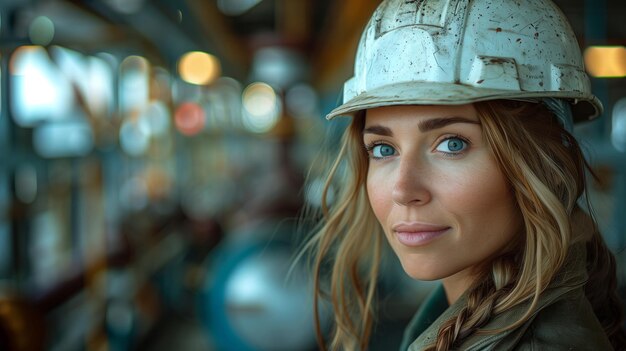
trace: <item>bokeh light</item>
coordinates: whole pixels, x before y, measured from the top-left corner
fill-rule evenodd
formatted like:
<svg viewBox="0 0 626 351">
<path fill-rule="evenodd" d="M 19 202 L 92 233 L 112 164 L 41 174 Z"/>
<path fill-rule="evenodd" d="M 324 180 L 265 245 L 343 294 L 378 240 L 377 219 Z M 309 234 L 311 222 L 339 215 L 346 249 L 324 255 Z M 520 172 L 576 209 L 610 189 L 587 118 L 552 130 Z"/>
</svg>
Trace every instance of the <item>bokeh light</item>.
<svg viewBox="0 0 626 351">
<path fill-rule="evenodd" d="M 149 99 L 149 75 L 150 65 L 147 59 L 140 56 L 129 56 L 123 60 L 120 67 L 121 70 L 119 98 L 122 112 L 138 111 L 144 108 Z"/>
<path fill-rule="evenodd" d="M 198 134 L 204 127 L 205 123 L 205 113 L 201 106 L 192 102 L 185 102 L 178 107 L 175 112 L 175 124 L 178 130 L 184 135 L 191 136 Z"/>
<path fill-rule="evenodd" d="M 250 131 L 256 133 L 264 133 L 269 131 L 277 124 L 281 111 L 280 100 L 273 88 L 267 84 L 258 82 L 249 85 L 243 92 L 243 123 L 245 128 Z"/>
<path fill-rule="evenodd" d="M 106 56 L 87 56 L 77 51 L 58 46 L 51 46 L 50 53 L 59 69 L 67 80 L 71 82 L 74 87 L 78 88 L 80 94 L 87 104 L 90 111 L 95 114 L 101 116 L 110 114 L 114 108 L 113 104 L 114 98 L 114 65 L 109 62 Z"/>
<path fill-rule="evenodd" d="M 190 52 L 181 57 L 178 67 L 179 73 L 182 79 L 192 84 L 201 85 L 211 84 L 221 73 L 221 69 L 219 61 L 215 56 L 203 52 L 195 51 L 194 52 Z"/>
<path fill-rule="evenodd" d="M 626 152 L 626 98 L 622 98 L 613 106 L 612 120 L 611 141 L 614 147 L 618 150 L 622 152 Z"/>
<path fill-rule="evenodd" d="M 297 117 L 302 117 L 315 115 L 317 113 L 318 105 L 318 97 L 316 91 L 309 85 L 304 83 L 300 83 L 287 90 L 286 97 L 286 103 L 287 109 L 292 116 Z"/>
<path fill-rule="evenodd" d="M 145 124 L 127 119 L 123 123 L 120 129 L 119 136 L 120 146 L 125 153 L 131 156 L 141 156 L 146 152 L 149 146 L 150 138 L 150 131 Z"/>
<path fill-rule="evenodd" d="M 159 136 L 166 134 L 170 127 L 170 112 L 167 106 L 162 101 L 156 100 L 150 103 L 140 116 L 138 123 L 142 124 L 144 128 L 148 131 L 150 135 Z"/>
<path fill-rule="evenodd" d="M 36 45 L 40 45 L 44 46 L 49 44 L 53 40 L 55 32 L 54 24 L 51 19 L 45 16 L 37 16 L 31 23 L 29 29 L 29 37 L 32 43 Z"/>
<path fill-rule="evenodd" d="M 620 46 L 593 46 L 586 49 L 584 53 L 584 59 L 586 68 L 590 75 L 601 78 L 620 77 L 626 77 L 626 47 Z"/>
<path fill-rule="evenodd" d="M 48 158 L 75 157 L 85 156 L 89 154 L 93 148 L 94 144 L 94 139 L 93 132 L 88 122 L 82 118 L 73 118 L 64 120 L 49 122 L 42 124 L 35 128 L 33 136 L 34 149 L 40 156 Z"/>
<path fill-rule="evenodd" d="M 242 127 L 241 122 L 242 107 L 241 106 L 243 88 L 240 82 L 230 77 L 220 77 L 213 85 L 207 96 L 209 108 L 207 111 L 207 128 L 219 129 L 224 130 L 231 129 L 238 129 Z"/>
<path fill-rule="evenodd" d="M 11 76 L 12 99 L 13 117 L 17 124 L 24 127 L 33 126 L 45 120 L 66 118 L 73 107 L 74 99 L 71 86 L 67 79 L 51 61 L 44 48 L 40 46 L 22 46 L 16 50 L 11 58 L 10 70 Z"/>
<path fill-rule="evenodd" d="M 286 89 L 294 84 L 307 80 L 309 73 L 306 64 L 306 58 L 301 52 L 288 48 L 276 46 L 272 46 L 259 49 L 254 53 L 251 70 L 251 79 L 255 81 L 261 81 L 269 84 L 273 87 L 279 89 Z"/>
</svg>

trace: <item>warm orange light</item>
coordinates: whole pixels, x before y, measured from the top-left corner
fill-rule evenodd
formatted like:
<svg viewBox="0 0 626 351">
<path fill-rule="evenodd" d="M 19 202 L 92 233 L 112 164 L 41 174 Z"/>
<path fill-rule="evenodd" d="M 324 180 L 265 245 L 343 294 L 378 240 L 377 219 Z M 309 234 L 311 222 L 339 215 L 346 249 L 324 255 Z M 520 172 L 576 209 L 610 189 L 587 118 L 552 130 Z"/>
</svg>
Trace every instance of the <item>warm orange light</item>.
<svg viewBox="0 0 626 351">
<path fill-rule="evenodd" d="M 215 56 L 203 52 L 193 51 L 195 52 L 190 52 L 181 57 L 178 66 L 179 73 L 182 79 L 192 84 L 201 85 L 209 84 L 221 75 L 221 69 L 219 61 Z"/>
<path fill-rule="evenodd" d="M 584 57 L 586 68 L 590 75 L 594 77 L 606 78 L 613 77 L 626 77 L 626 47 L 620 46 L 594 46 L 586 49 L 584 53 Z"/>
</svg>

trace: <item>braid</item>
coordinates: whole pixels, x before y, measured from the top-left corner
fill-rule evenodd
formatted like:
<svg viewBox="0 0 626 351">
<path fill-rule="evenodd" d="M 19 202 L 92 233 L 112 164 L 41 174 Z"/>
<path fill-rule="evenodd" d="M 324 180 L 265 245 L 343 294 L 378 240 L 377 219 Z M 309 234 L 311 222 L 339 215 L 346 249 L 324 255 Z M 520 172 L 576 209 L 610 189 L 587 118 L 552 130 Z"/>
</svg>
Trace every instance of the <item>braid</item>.
<svg viewBox="0 0 626 351">
<path fill-rule="evenodd" d="M 435 344 L 426 349 L 426 351 L 444 351 L 452 349 L 460 345 L 464 339 L 470 336 L 489 321 L 493 314 L 497 304 L 502 297 L 511 291 L 509 286 L 497 290 L 492 276 L 486 275 L 481 279 L 476 279 L 479 283 L 470 289 L 468 296 L 467 303 L 456 316 L 443 323 L 439 330 Z"/>
</svg>

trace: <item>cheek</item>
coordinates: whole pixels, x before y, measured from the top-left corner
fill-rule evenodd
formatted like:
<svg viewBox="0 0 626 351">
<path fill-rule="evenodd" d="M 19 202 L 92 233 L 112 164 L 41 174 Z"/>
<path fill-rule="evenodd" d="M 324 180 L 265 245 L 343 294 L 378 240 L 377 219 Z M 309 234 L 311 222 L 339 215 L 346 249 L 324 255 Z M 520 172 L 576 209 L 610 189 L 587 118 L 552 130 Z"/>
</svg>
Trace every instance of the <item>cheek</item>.
<svg viewBox="0 0 626 351">
<path fill-rule="evenodd" d="M 389 205 L 391 201 L 390 196 L 392 192 L 391 184 L 388 176 L 386 176 L 381 172 L 372 171 L 370 170 L 367 175 L 366 188 L 370 205 L 378 221 L 382 223 L 389 210 Z"/>
<path fill-rule="evenodd" d="M 448 185 L 440 189 L 447 194 L 443 197 L 447 202 L 446 207 L 456 214 L 460 220 L 468 222 L 473 228 L 487 226 L 509 231 L 508 226 L 517 214 L 512 192 L 504 175 L 493 159 L 488 158 L 469 167 L 455 177 L 450 177 L 444 183 Z"/>
</svg>

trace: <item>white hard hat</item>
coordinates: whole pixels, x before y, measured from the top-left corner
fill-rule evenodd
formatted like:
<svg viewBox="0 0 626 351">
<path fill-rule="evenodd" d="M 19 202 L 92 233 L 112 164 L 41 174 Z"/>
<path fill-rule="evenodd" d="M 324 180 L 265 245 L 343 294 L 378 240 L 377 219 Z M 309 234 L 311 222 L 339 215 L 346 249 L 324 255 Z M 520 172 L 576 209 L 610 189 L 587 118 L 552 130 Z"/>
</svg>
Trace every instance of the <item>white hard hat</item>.
<svg viewBox="0 0 626 351">
<path fill-rule="evenodd" d="M 384 0 L 377 9 L 364 30 L 357 51 L 353 77 L 344 84 L 343 103 L 328 114 L 327 119 L 340 115 L 350 115 L 358 111 L 381 106 L 421 104 L 436 105 L 461 104 L 498 99 L 539 101 L 544 98 L 564 99 L 570 102 L 575 121 L 588 120 L 602 113 L 602 105 L 591 92 L 589 78 L 585 72 L 581 53 L 574 34 L 564 14 L 549 0 Z"/>
</svg>

